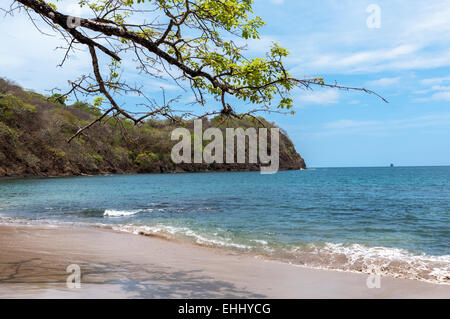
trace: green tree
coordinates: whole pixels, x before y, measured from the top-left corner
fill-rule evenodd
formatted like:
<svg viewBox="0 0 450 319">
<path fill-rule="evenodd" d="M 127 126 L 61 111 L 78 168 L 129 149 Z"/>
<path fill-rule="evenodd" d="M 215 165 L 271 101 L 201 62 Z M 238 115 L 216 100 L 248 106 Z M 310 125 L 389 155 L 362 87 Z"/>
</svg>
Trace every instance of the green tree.
<svg viewBox="0 0 450 319">
<path fill-rule="evenodd" d="M 149 117 L 164 116 L 170 119 L 218 114 L 234 117 L 247 116 L 259 111 L 289 112 L 293 106 L 291 91 L 297 87 L 308 89 L 314 86 L 359 90 L 376 95 L 373 91 L 360 88 L 344 87 L 325 82 L 323 78 L 295 78 L 286 69 L 282 61 L 290 53 L 274 42 L 264 57 L 250 58 L 245 57 L 245 46 L 236 44 L 259 38 L 259 30 L 264 24 L 261 18 L 252 14 L 252 0 L 80 0 L 79 5 L 84 8 L 90 8 L 93 18 L 74 17 L 59 11 L 57 5 L 41 0 L 15 0 L 16 6 L 9 10 L 11 14 L 23 8 L 29 14 L 33 13 L 38 15 L 57 32 L 63 36 L 67 43 L 67 51 L 61 66 L 71 54 L 76 54 L 75 47 L 82 45 L 87 47 L 91 57 L 92 73 L 70 81 L 71 90 L 62 96 L 80 93 L 93 98 L 96 106 L 103 108 L 103 114 L 95 121 L 100 121 L 108 115 L 120 115 L 136 123 Z M 196 114 L 192 111 L 175 114 L 174 104 L 178 97 L 159 103 L 147 97 L 142 88 L 128 84 L 123 74 L 122 59 L 136 63 L 136 68 L 148 77 L 159 78 L 163 75 L 169 77 L 178 85 L 187 87 L 195 97 L 195 102 L 201 106 L 205 105 L 207 97 L 212 97 L 216 104 L 215 110 Z M 145 112 L 131 112 L 121 107 L 116 101 L 117 95 L 129 93 L 141 96 Z M 231 101 L 249 102 L 248 113 L 237 115 Z M 94 123 L 91 123 L 80 130 L 76 136 Z M 109 63 L 103 56 L 99 58 L 99 52 L 109 58 Z"/>
<path fill-rule="evenodd" d="M 54 102 L 52 103 L 60 104 L 65 106 L 66 104 L 67 97 L 62 95 L 58 93 L 54 93 L 49 97 L 49 101 Z"/>
</svg>

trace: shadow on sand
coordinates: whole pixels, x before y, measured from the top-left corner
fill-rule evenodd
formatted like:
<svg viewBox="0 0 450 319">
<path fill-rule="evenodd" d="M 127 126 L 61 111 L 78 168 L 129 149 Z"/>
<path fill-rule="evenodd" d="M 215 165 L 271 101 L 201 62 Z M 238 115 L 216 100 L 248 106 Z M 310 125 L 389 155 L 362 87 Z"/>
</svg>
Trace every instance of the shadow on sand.
<svg viewBox="0 0 450 319">
<path fill-rule="evenodd" d="M 225 281 L 218 280 L 206 275 L 200 270 L 192 270 L 180 271 L 167 267 L 157 266 L 153 264 L 137 265 L 123 261 L 118 263 L 99 264 L 83 263 L 79 265 L 82 270 L 81 283 L 88 285 L 95 285 L 101 295 L 102 285 L 114 286 L 125 295 L 134 298 L 186 298 L 190 299 L 199 298 L 264 298 L 264 295 L 253 293 L 243 288 L 239 288 L 235 285 Z M 4 269 L 8 267 L 10 271 L 8 275 L 1 276 L 0 283 L 7 284 L 19 284 L 23 287 L 29 284 L 34 287 L 33 292 L 38 293 L 36 288 L 40 286 L 48 292 L 49 285 L 60 291 L 65 288 L 67 275 L 64 268 L 53 265 L 47 265 L 39 264 L 39 258 L 36 258 L 0 265 Z M 83 288 L 76 293 L 83 294 Z M 26 264 L 30 265 L 24 268 Z"/>
</svg>

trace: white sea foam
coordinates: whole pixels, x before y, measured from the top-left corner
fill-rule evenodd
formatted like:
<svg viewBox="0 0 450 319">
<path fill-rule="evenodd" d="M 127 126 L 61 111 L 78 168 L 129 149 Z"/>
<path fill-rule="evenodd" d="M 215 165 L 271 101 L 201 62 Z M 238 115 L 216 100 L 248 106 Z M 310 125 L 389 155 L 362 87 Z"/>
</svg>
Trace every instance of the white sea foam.
<svg viewBox="0 0 450 319">
<path fill-rule="evenodd" d="M 250 241 L 263 245 L 268 245 L 268 242 L 264 240 L 254 239 L 253 239 Z"/>
<path fill-rule="evenodd" d="M 381 275 L 400 278 L 413 279 L 442 284 L 450 284 L 450 255 L 436 256 L 414 254 L 404 249 L 383 247 L 369 247 L 359 244 L 348 245 L 329 243 L 322 245 L 311 244 L 293 247 L 289 246 L 274 248 L 269 242 L 259 239 L 250 239 L 254 244 L 235 243 L 231 238 L 221 237 L 218 233 L 210 234 L 202 234 L 187 227 L 178 227 L 160 224 L 152 226 L 119 225 L 103 224 L 95 224 L 94 226 L 111 228 L 114 230 L 142 235 L 157 235 L 169 238 L 187 239 L 200 245 L 236 249 L 247 252 L 255 252 L 293 264 L 313 268 L 356 272 L 371 273 L 375 270 Z M 77 222 L 67 222 L 52 220 L 31 220 L 9 217 L 4 217 L 0 219 L 0 224 L 41 225 L 70 226 L 93 226 L 91 223 Z M 113 216 L 130 216 L 141 211 L 111 211 Z"/>
<path fill-rule="evenodd" d="M 0 217 L 0 224 L 10 225 L 29 226 L 38 226 L 53 227 L 68 226 L 91 227 L 97 224 L 93 224 L 89 222 L 83 222 L 81 221 L 77 222 L 69 221 L 65 221 L 53 219 L 39 219 L 33 220 L 20 217 Z"/>
<path fill-rule="evenodd" d="M 252 248 L 246 245 L 235 243 L 234 244 L 230 238 L 212 238 L 211 236 L 199 234 L 192 230 L 186 227 L 178 227 L 166 225 L 146 226 L 120 225 L 112 227 L 115 230 L 136 234 L 147 235 L 159 235 L 166 236 L 168 235 L 176 237 L 182 237 L 190 239 L 194 241 L 195 243 L 203 245 L 212 246 L 227 247 L 236 248 L 244 250 L 249 250 Z"/>
<path fill-rule="evenodd" d="M 295 264 L 313 268 L 356 272 L 371 273 L 375 270 L 381 275 L 400 278 L 413 279 L 442 284 L 450 284 L 450 255 L 441 256 L 415 255 L 405 249 L 381 247 L 369 247 L 359 244 L 347 245 L 328 243 L 321 245 L 311 244 L 295 247 L 287 246 L 283 249 L 272 247 L 267 241 L 259 239 L 250 239 L 254 244 L 245 244 L 233 242 L 231 238 L 220 237 L 218 233 L 210 234 L 202 234 L 186 227 L 178 227 L 160 224 L 153 226 L 140 226 L 124 225 L 114 226 L 113 229 L 136 234 L 147 235 L 159 235 L 168 238 L 186 239 L 201 245 L 237 249 L 242 251 L 259 253 L 264 256 L 268 256 Z"/>
<path fill-rule="evenodd" d="M 110 210 L 106 209 L 104 213 L 104 216 L 109 217 L 118 217 L 131 216 L 136 214 L 139 213 L 139 210 L 132 210 L 128 211 L 124 210 Z"/>
<path fill-rule="evenodd" d="M 434 256 L 424 254 L 420 255 L 416 255 L 404 249 L 383 247 L 369 247 L 358 244 L 347 245 L 328 243 L 322 246 L 319 246 L 311 244 L 306 247 L 299 247 L 289 250 L 295 256 L 294 262 L 307 266 L 320 268 L 371 273 L 375 269 L 379 274 L 394 277 L 421 280 L 436 283 L 450 284 L 450 255 Z"/>
</svg>

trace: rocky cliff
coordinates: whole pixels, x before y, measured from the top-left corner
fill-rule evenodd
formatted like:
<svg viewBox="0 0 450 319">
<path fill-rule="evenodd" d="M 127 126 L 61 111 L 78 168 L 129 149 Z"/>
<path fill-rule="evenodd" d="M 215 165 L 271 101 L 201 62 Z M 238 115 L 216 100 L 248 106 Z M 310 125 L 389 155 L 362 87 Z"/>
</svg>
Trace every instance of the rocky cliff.
<svg viewBox="0 0 450 319">
<path fill-rule="evenodd" d="M 67 140 L 81 127 L 98 117 L 100 111 L 88 104 L 79 102 L 68 106 L 37 93 L 25 90 L 5 80 L 0 79 L 0 176 L 64 176 L 90 174 L 89 175 L 112 173 L 152 173 L 260 170 L 260 164 L 174 164 L 170 158 L 171 149 L 176 142 L 170 140 L 170 133 L 178 126 L 164 119 L 150 119 L 136 126 L 125 119 L 108 118 L 101 123 L 97 123 L 79 137 L 67 144 Z M 280 170 L 292 170 L 306 168 L 305 163 L 286 134 L 282 132 L 280 139 Z M 217 117 L 203 120 L 203 129 L 210 127 L 217 127 L 224 131 L 226 127 L 243 128 L 254 127 L 262 124 L 249 118 L 227 120 Z M 261 119 L 267 127 L 274 127 L 274 124 Z M 193 123 L 189 121 L 185 126 L 192 131 Z"/>
</svg>

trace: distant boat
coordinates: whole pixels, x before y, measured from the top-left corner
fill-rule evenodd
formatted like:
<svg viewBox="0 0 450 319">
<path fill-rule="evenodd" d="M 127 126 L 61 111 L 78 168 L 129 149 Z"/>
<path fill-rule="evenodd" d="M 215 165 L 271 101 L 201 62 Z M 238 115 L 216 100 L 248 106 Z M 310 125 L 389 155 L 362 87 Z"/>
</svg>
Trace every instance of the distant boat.
<svg viewBox="0 0 450 319">
<path fill-rule="evenodd" d="M 390 167 L 394 167 L 394 163 L 393 165 L 391 162 Z"/>
</svg>

